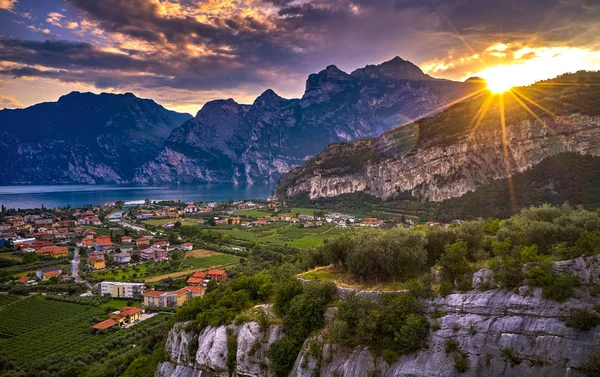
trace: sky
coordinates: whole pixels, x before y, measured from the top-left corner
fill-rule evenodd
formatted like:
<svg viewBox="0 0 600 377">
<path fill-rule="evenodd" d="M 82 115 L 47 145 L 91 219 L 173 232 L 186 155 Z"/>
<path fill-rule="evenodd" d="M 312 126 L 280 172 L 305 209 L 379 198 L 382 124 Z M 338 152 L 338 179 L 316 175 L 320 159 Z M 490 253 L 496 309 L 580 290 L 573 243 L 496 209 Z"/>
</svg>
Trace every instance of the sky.
<svg viewBox="0 0 600 377">
<path fill-rule="evenodd" d="M 433 77 L 461 80 L 475 76 L 513 85 L 527 85 L 535 81 L 583 69 L 600 71 L 600 0 L 226 0 L 0 0 L 0 108 L 26 107 L 42 101 L 54 101 L 72 90 L 98 92 L 132 92 L 140 97 L 151 98 L 170 109 L 195 114 L 206 101 L 230 97 L 241 103 L 250 103 L 268 87 L 285 98 L 302 97 L 307 76 L 333 64 L 347 72 L 399 56 L 416 64 Z"/>
</svg>

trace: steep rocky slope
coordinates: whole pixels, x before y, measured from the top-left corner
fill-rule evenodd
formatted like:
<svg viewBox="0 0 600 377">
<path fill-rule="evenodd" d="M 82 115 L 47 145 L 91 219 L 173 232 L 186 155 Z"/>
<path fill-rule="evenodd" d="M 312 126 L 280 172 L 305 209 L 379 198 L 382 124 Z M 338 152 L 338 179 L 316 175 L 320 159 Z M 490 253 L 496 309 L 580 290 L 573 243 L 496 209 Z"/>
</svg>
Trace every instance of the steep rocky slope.
<svg viewBox="0 0 600 377">
<path fill-rule="evenodd" d="M 366 348 L 348 349 L 328 341 L 327 328 L 307 340 L 289 376 L 339 376 L 350 377 L 373 376 L 390 377 L 473 376 L 525 376 L 572 377 L 583 376 L 577 369 L 586 362 L 589 352 L 600 347 L 600 328 L 581 330 L 566 327 L 561 319 L 573 308 L 593 310 L 600 302 L 592 287 L 600 284 L 600 258 L 595 256 L 554 263 L 556 270 L 567 271 L 579 278 L 583 286 L 577 290 L 576 298 L 560 303 L 542 298 L 541 289 L 523 286 L 516 290 L 475 290 L 422 302 L 428 311 L 442 313 L 438 320 L 439 328 L 430 330 L 427 349 L 414 354 L 405 355 L 389 365 Z M 177 324 L 170 332 L 166 349 L 169 360 L 158 365 L 156 377 L 197 377 L 228 376 L 227 327 L 207 327 L 199 335 L 186 332 L 183 324 Z M 273 375 L 266 352 L 271 344 L 283 336 L 280 326 L 270 326 L 263 331 L 255 321 L 241 325 L 229 325 L 229 332 L 237 337 L 235 376 L 269 377 Z M 456 340 L 461 351 L 468 355 L 469 366 L 466 372 L 460 374 L 455 370 L 453 357 L 445 352 L 446 340 Z M 473 286 L 481 286 L 489 276 L 486 269 L 474 275 Z M 514 358 L 508 359 L 501 349 L 510 349 Z M 199 346 L 188 347 L 195 337 Z M 315 353 L 315 343 L 319 346 Z"/>
<path fill-rule="evenodd" d="M 415 65 L 398 57 L 378 65 L 371 65 L 348 74 L 333 65 L 307 78 L 305 93 L 301 99 L 285 99 L 268 89 L 250 105 L 237 104 L 233 99 L 208 102 L 194 118 L 173 131 L 157 158 L 141 167 L 134 180 L 141 183 L 206 182 L 216 181 L 240 183 L 273 182 L 293 168 L 319 152 L 329 143 L 376 136 L 396 126 L 430 113 L 440 111 L 443 106 L 481 88 L 482 84 L 476 81 L 463 83 L 435 79 L 425 74 Z"/>
<path fill-rule="evenodd" d="M 482 93 L 478 97 L 451 107 L 442 113 L 387 132 L 376 138 L 329 145 L 323 152 L 286 175 L 278 184 L 276 192 L 279 197 L 295 197 L 305 195 L 312 199 L 336 196 L 342 194 L 362 192 L 384 199 L 390 199 L 409 193 L 422 200 L 437 201 L 460 196 L 496 179 L 506 178 L 535 166 L 548 157 L 564 152 L 594 155 L 600 155 L 600 109 L 597 105 L 600 95 L 597 84 L 600 73 L 580 72 L 525 88 L 518 88 L 501 96 Z"/>
<path fill-rule="evenodd" d="M 4 184 L 11 183 L 120 183 L 130 180 L 136 168 L 154 157 L 160 150 L 171 131 L 192 116 L 167 110 L 153 101 L 139 98 L 130 93 L 120 95 L 71 92 L 55 102 L 42 103 L 23 109 L 0 111 L 0 158 L 2 162 L 0 170 L 0 179 Z"/>
</svg>

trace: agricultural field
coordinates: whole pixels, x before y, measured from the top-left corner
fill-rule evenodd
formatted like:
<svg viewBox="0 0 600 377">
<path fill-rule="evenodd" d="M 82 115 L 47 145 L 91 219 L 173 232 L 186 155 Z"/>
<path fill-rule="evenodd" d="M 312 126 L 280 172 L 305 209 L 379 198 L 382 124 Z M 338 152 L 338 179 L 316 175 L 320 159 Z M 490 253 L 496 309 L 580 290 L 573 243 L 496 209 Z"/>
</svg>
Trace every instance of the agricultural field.
<svg viewBox="0 0 600 377">
<path fill-rule="evenodd" d="M 0 295 L 0 308 L 2 307 L 13 303 L 18 301 L 23 298 L 22 297 L 10 295 Z"/>
<path fill-rule="evenodd" d="M 285 212 L 273 212 L 266 209 L 241 210 L 233 212 L 237 216 L 241 216 L 257 218 L 267 216 L 285 216 L 283 215 L 295 216 L 296 214 L 305 215 L 314 215 L 314 212 L 318 210 L 313 208 L 294 207 Z"/>
<path fill-rule="evenodd" d="M 147 265 L 141 263 L 140 265 L 121 268 L 105 271 L 97 271 L 92 273 L 93 277 L 109 281 L 119 281 L 126 282 L 140 279 L 144 277 L 147 271 Z"/>
<path fill-rule="evenodd" d="M 285 223 L 276 223 L 263 226 L 258 226 L 246 229 L 230 226 L 221 228 L 215 227 L 210 229 L 228 235 L 233 238 L 248 241 L 253 241 L 279 245 L 287 244 L 288 246 L 300 248 L 311 248 L 320 246 L 326 238 L 341 234 L 347 229 L 326 225 L 321 227 L 309 228 L 302 228 L 296 225 L 292 225 Z"/>
<path fill-rule="evenodd" d="M 97 348 L 114 338 L 124 336 L 129 332 L 136 331 L 147 324 L 143 322 L 131 328 L 105 334 L 94 334 L 89 331 L 93 324 L 106 318 L 105 310 L 101 307 L 48 300 L 40 296 L 34 296 L 0 307 L 0 347 L 4 352 L 9 360 L 17 365 L 21 365 L 56 354 L 72 356 Z"/>
<path fill-rule="evenodd" d="M 183 263 L 191 266 L 195 268 L 210 268 L 220 266 L 227 265 L 239 262 L 239 257 L 230 254 L 226 254 L 214 253 L 216 254 L 198 258 L 194 257 L 186 257 Z"/>
<path fill-rule="evenodd" d="M 156 226 L 162 226 L 167 223 L 171 222 L 174 223 L 178 221 L 181 222 L 182 225 L 187 226 L 191 226 L 196 225 L 199 223 L 198 222 L 191 220 L 185 220 L 174 218 L 171 218 L 167 219 L 158 219 L 146 220 L 142 222 L 145 224 Z"/>
</svg>

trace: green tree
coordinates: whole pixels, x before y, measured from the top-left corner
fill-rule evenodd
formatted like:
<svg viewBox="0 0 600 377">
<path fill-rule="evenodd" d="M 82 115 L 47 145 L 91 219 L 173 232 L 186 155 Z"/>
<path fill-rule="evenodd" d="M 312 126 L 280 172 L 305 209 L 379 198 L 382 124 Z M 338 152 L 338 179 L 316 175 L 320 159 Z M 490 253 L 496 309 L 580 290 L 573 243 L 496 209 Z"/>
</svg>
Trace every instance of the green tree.
<svg viewBox="0 0 600 377">
<path fill-rule="evenodd" d="M 438 263 L 441 269 L 441 278 L 452 283 L 459 279 L 470 270 L 469 263 L 467 256 L 467 243 L 464 241 L 459 241 L 452 244 L 444 245 L 444 252 L 441 256 Z"/>
</svg>

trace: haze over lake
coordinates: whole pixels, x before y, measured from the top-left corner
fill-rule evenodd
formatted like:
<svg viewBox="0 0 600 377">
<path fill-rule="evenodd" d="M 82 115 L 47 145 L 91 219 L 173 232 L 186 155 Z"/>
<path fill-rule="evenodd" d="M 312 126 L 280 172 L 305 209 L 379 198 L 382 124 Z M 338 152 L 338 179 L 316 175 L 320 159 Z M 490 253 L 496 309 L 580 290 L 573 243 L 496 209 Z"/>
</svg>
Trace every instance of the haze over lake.
<svg viewBox="0 0 600 377">
<path fill-rule="evenodd" d="M 108 185 L 30 185 L 0 186 L 0 203 L 8 208 L 39 208 L 42 204 L 48 208 L 71 206 L 80 206 L 88 204 L 101 204 L 105 202 L 120 200 L 129 201 L 146 200 L 180 200 L 184 202 L 236 200 L 249 199 L 266 199 L 272 191 L 272 186 L 266 185 L 206 184 L 202 185 L 156 186 Z"/>
</svg>

